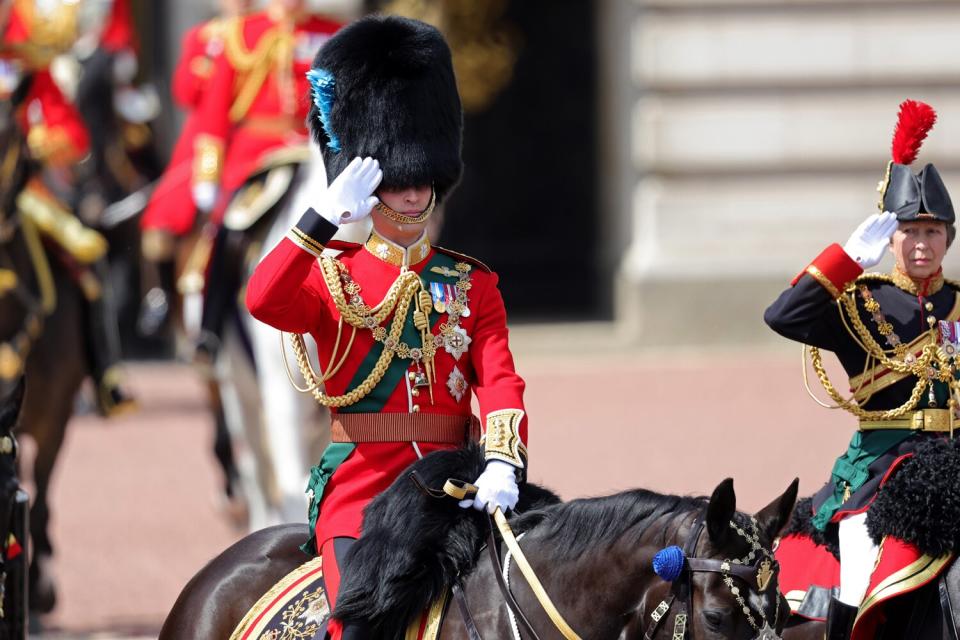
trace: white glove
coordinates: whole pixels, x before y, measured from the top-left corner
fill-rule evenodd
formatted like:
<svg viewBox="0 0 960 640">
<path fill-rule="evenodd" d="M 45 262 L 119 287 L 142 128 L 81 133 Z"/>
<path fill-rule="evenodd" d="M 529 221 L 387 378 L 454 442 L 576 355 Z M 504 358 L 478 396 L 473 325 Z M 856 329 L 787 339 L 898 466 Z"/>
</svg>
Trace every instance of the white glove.
<svg viewBox="0 0 960 640">
<path fill-rule="evenodd" d="M 133 80 L 138 71 L 138 61 L 136 55 L 132 50 L 126 48 L 114 55 L 112 73 L 113 79 L 116 84 L 128 84 Z"/>
<path fill-rule="evenodd" d="M 896 215 L 890 212 L 884 212 L 880 214 L 873 214 L 860 224 L 847 241 L 843 247 L 845 252 L 864 269 L 872 267 L 879 263 L 888 247 L 890 238 L 896 230 L 898 226 Z"/>
<path fill-rule="evenodd" d="M 202 212 L 208 212 L 213 209 L 215 203 L 217 198 L 218 187 L 215 182 L 207 181 L 203 181 L 192 184 L 191 192 L 195 206 Z"/>
<path fill-rule="evenodd" d="M 357 222 L 369 216 L 374 206 L 380 202 L 373 194 L 383 177 L 377 160 L 369 157 L 363 159 L 356 157 L 347 166 L 329 185 L 318 210 L 319 214 L 337 227 L 342 223 L 352 223 Z"/>
<path fill-rule="evenodd" d="M 462 500 L 459 504 L 462 508 L 472 507 L 478 510 L 485 510 L 492 514 L 498 506 L 505 513 L 516 506 L 519 496 L 519 490 L 516 480 L 515 467 L 507 462 L 496 460 L 492 460 L 486 463 L 485 469 L 474 483 L 478 489 L 475 499 Z"/>
</svg>

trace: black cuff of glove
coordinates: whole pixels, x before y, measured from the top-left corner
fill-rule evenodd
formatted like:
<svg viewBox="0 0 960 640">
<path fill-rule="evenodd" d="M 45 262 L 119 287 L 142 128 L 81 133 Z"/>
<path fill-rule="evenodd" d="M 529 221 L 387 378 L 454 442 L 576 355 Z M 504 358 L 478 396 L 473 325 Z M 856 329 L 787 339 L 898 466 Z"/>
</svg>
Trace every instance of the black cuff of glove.
<svg viewBox="0 0 960 640">
<path fill-rule="evenodd" d="M 311 207 L 301 216 L 300 220 L 296 223 L 295 228 L 307 236 L 315 242 L 324 245 L 331 240 L 339 228 L 318 213 Z"/>
</svg>

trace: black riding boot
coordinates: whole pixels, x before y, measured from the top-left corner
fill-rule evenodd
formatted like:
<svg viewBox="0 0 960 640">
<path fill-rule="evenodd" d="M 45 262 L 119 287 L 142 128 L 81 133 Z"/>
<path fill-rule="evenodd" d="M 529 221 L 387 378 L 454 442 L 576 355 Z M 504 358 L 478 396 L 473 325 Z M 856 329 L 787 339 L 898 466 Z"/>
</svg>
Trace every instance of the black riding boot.
<svg viewBox="0 0 960 640">
<path fill-rule="evenodd" d="M 359 622 L 351 622 L 343 624 L 342 631 L 341 640 L 367 640 L 372 637 L 371 632 L 367 624 Z"/>
<path fill-rule="evenodd" d="M 82 275 L 82 287 L 86 300 L 86 343 L 91 375 L 95 383 L 97 404 L 101 414 L 108 417 L 135 408 L 135 401 L 121 387 L 122 374 L 119 368 L 121 357 L 121 350 L 117 316 L 107 275 L 107 266 L 104 260 L 100 260 Z"/>
<path fill-rule="evenodd" d="M 226 317 L 235 303 L 240 286 L 240 258 L 244 239 L 242 232 L 228 230 L 222 227 L 218 231 L 214 243 L 206 280 L 200 335 L 198 339 L 196 356 L 199 361 L 212 362 L 220 346 Z"/>
<path fill-rule="evenodd" d="M 174 256 L 176 239 L 173 233 L 165 229 L 144 229 L 141 236 L 141 291 L 145 292 L 145 296 L 141 303 L 138 321 L 138 330 L 142 336 L 152 337 L 158 335 L 167 323 L 175 284 L 175 275 Z"/>
<path fill-rule="evenodd" d="M 831 599 L 828 611 L 826 640 L 848 640 L 858 611 L 857 607 L 846 605 L 835 597 Z"/>
</svg>

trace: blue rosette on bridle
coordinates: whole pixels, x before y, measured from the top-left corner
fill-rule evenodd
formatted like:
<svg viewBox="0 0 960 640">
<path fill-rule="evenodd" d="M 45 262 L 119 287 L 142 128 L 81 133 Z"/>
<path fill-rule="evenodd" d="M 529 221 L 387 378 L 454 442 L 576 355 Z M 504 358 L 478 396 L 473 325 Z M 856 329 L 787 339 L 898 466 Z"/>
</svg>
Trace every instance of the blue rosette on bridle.
<svg viewBox="0 0 960 640">
<path fill-rule="evenodd" d="M 685 563 L 685 555 L 682 549 L 677 546 L 670 546 L 659 551 L 653 558 L 652 565 L 655 573 L 665 581 L 671 582 L 679 578 L 683 570 Z"/>
</svg>

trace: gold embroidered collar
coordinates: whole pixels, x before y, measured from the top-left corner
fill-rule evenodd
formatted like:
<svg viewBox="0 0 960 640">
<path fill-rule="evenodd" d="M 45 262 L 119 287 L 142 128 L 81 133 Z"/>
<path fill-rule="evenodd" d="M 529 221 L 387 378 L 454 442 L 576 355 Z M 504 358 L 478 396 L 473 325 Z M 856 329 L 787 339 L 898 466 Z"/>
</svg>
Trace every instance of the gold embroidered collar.
<svg viewBox="0 0 960 640">
<path fill-rule="evenodd" d="M 942 273 L 942 269 L 925 281 L 919 283 L 902 272 L 896 265 L 890 274 L 894 285 L 903 290 L 914 295 L 920 295 L 929 296 L 933 295 L 943 288 L 945 280 Z"/>
<path fill-rule="evenodd" d="M 364 246 L 366 250 L 374 256 L 383 261 L 398 267 L 411 266 L 419 263 L 426 259 L 430 253 L 432 247 L 425 231 L 414 244 L 407 248 L 401 246 L 381 236 L 374 229 Z"/>
</svg>

